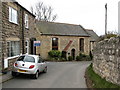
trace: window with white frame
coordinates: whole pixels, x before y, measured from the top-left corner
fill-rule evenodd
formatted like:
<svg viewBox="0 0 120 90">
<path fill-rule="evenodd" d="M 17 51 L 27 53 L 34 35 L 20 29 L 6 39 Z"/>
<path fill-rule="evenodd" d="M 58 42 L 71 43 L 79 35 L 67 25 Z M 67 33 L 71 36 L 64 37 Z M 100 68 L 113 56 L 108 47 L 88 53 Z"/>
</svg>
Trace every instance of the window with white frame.
<svg viewBox="0 0 120 90">
<path fill-rule="evenodd" d="M 7 41 L 7 45 L 8 49 L 7 47 L 8 54 L 8 57 L 17 56 L 15 55 L 20 55 L 20 42 L 18 41 L 9 41 L 8 43 Z"/>
<path fill-rule="evenodd" d="M 29 41 L 27 39 L 25 43 L 26 47 L 25 45 L 26 50 L 26 54 L 29 54 Z"/>
<path fill-rule="evenodd" d="M 18 18 L 17 14 L 17 10 L 16 10 L 11 7 L 9 7 L 9 21 L 14 23 L 17 24 L 17 20 Z"/>
<path fill-rule="evenodd" d="M 28 28 L 28 14 L 25 14 L 25 28 Z"/>
</svg>

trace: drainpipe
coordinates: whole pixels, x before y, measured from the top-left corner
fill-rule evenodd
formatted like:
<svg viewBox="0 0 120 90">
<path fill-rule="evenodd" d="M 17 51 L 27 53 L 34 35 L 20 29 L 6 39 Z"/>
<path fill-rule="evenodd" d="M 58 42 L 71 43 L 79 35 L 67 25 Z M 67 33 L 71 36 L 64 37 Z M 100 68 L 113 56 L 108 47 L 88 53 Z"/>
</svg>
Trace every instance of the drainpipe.
<svg viewBox="0 0 120 90">
<path fill-rule="evenodd" d="M 22 36 L 21 34 L 22 38 L 22 54 L 26 53 L 24 51 L 24 10 L 22 8 Z"/>
</svg>

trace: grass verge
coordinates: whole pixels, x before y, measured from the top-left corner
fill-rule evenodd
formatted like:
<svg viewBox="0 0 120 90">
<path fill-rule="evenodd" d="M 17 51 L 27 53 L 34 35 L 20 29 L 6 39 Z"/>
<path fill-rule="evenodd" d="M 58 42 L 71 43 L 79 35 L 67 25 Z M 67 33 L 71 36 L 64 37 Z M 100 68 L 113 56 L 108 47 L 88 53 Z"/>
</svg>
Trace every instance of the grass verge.
<svg viewBox="0 0 120 90">
<path fill-rule="evenodd" d="M 120 86 L 113 84 L 109 82 L 104 79 L 103 79 L 97 74 L 93 71 L 92 64 L 87 68 L 85 78 L 86 76 L 86 81 L 88 88 L 118 88 L 120 90 Z"/>
</svg>

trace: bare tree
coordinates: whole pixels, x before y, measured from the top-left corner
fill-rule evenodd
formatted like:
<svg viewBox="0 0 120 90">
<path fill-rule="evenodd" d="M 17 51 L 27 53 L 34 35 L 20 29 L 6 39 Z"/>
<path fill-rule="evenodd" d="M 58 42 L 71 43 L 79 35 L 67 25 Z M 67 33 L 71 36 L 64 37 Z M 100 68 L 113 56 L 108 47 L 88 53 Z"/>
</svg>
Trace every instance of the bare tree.
<svg viewBox="0 0 120 90">
<path fill-rule="evenodd" d="M 30 7 L 31 13 L 33 13 L 34 15 L 33 7 Z"/>
<path fill-rule="evenodd" d="M 53 10 L 51 6 L 47 6 L 43 4 L 45 3 L 41 2 L 38 2 L 35 6 L 35 7 L 34 9 L 31 5 L 31 12 L 36 15 L 36 19 L 44 21 L 55 21 L 57 17 L 57 14 L 53 14 Z"/>
</svg>

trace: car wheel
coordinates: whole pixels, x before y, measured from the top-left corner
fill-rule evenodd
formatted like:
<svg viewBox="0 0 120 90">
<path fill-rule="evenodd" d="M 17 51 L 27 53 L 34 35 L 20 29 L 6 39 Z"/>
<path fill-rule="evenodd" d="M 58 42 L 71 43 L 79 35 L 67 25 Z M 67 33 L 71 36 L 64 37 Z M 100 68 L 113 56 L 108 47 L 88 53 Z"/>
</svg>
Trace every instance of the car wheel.
<svg viewBox="0 0 120 90">
<path fill-rule="evenodd" d="M 34 79 L 37 79 L 39 76 L 39 72 L 37 71 L 35 75 L 34 73 Z"/>
<path fill-rule="evenodd" d="M 12 76 L 15 77 L 17 76 L 17 73 L 12 71 Z"/>
<path fill-rule="evenodd" d="M 45 67 L 45 70 L 44 68 L 43 73 L 46 73 L 47 71 L 47 67 Z"/>
</svg>

